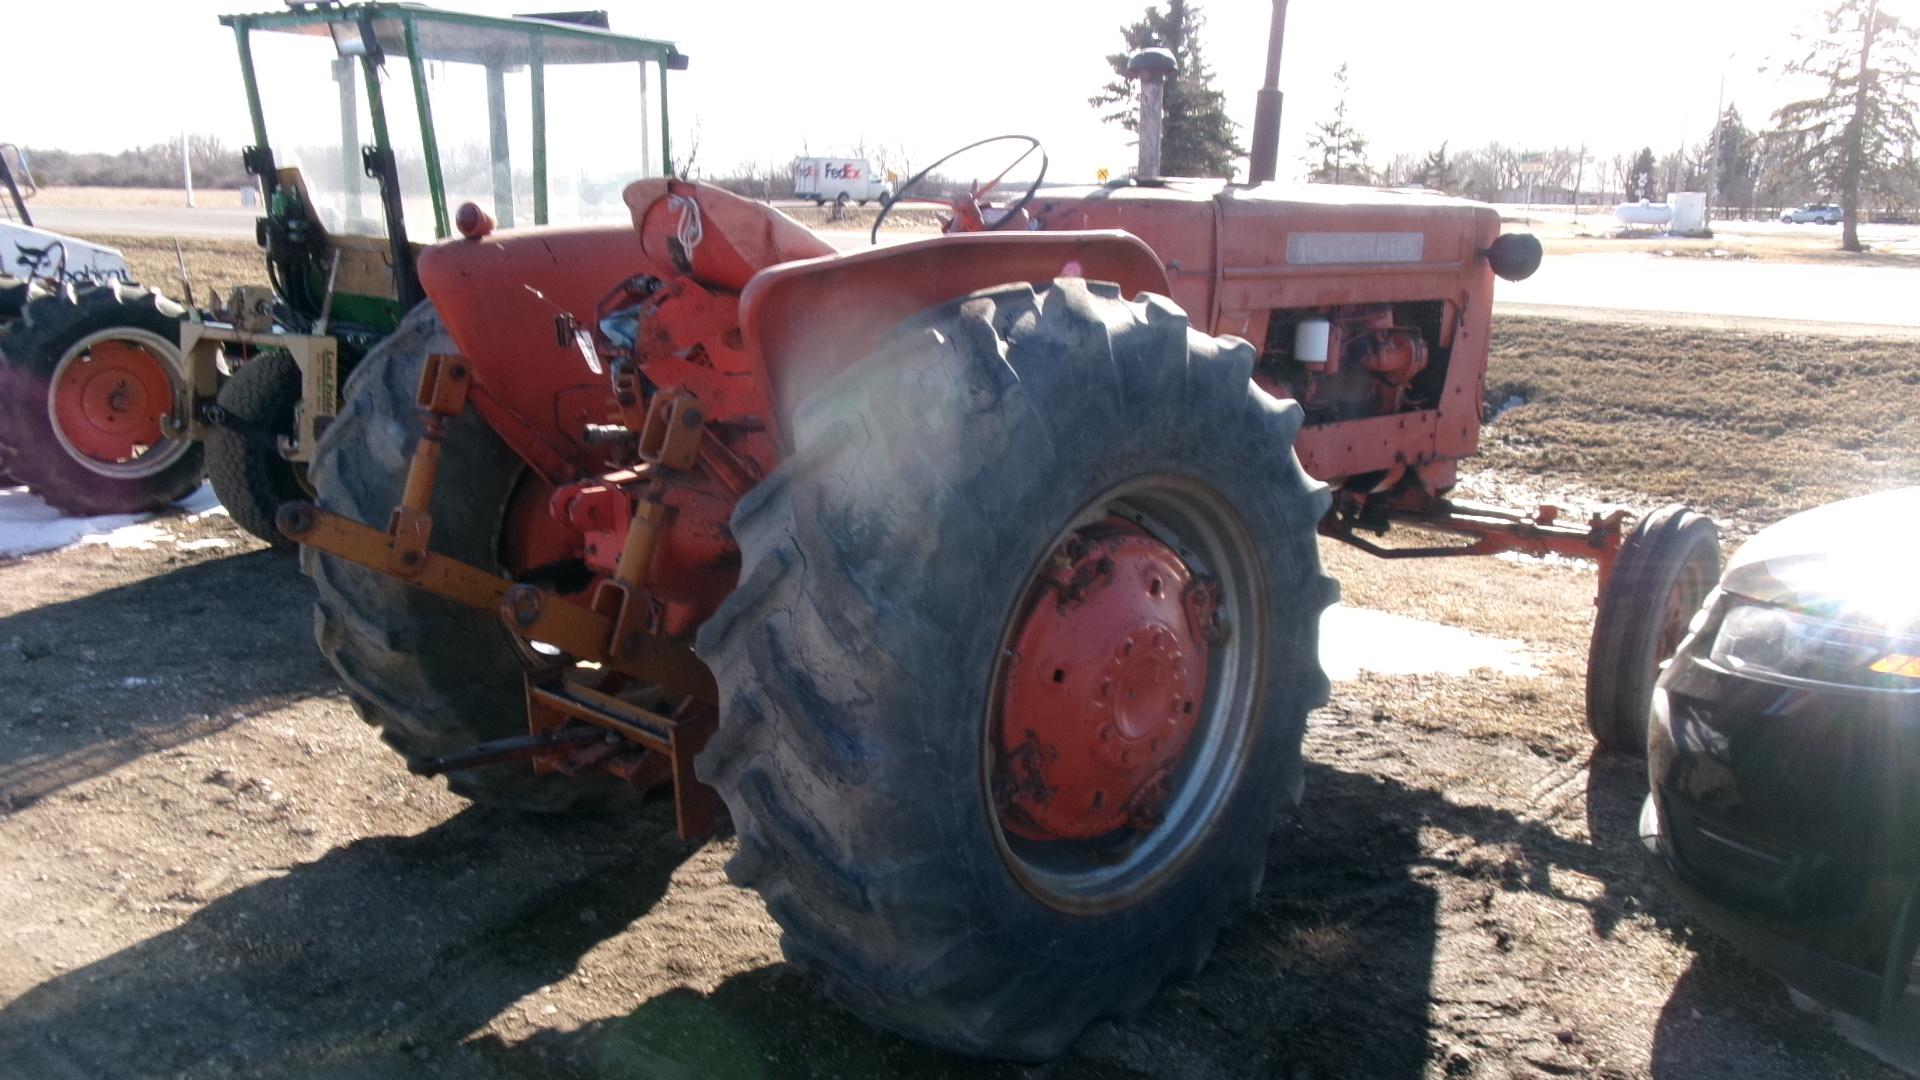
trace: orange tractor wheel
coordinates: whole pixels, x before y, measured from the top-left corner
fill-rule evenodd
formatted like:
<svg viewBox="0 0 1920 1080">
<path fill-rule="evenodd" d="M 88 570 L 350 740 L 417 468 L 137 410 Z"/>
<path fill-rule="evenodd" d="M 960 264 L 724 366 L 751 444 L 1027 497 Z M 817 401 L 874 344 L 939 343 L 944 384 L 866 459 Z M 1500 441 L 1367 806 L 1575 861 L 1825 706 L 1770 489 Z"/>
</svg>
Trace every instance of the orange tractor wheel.
<svg viewBox="0 0 1920 1080">
<path fill-rule="evenodd" d="M 81 290 L 64 289 L 26 303 L 19 316 L 0 335 L 0 441 L 11 450 L 4 468 L 51 505 L 75 516 L 154 510 L 195 490 L 202 476 L 201 446 L 167 435 L 165 427 L 182 374 L 178 326 L 186 311 L 158 294 L 138 286 L 110 283 Z"/>
<path fill-rule="evenodd" d="M 762 892 L 791 960 L 823 974 L 829 994 L 872 1022 L 963 1053 L 1037 1060 L 1057 1054 L 1093 1020 L 1137 1011 L 1164 980 L 1199 969 L 1231 904 L 1258 890 L 1274 815 L 1299 797 L 1305 715 L 1329 693 L 1317 656 L 1318 617 L 1338 590 L 1321 570 L 1314 527 L 1330 501 L 1291 453 L 1302 410 L 1255 387 L 1248 344 L 1201 334 L 1165 299 L 1123 300 L 1112 287 L 1070 280 L 1041 291 L 1014 285 L 956 302 L 893 333 L 873 357 L 819 390 L 798 412 L 795 454 L 742 500 L 731 522 L 743 556 L 740 586 L 698 635 L 721 691 L 720 727 L 699 760 L 700 776 L 723 794 L 740 841 L 728 875 Z"/>
</svg>

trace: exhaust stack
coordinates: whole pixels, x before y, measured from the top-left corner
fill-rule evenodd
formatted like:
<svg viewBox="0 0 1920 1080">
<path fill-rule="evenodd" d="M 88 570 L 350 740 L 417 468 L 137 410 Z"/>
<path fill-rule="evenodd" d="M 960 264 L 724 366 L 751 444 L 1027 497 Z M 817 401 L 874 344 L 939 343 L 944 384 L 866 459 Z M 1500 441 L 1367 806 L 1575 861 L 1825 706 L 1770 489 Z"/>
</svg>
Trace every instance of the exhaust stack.
<svg viewBox="0 0 1920 1080">
<path fill-rule="evenodd" d="M 1141 179 L 1157 178 L 1160 172 L 1162 137 L 1164 122 L 1164 80 L 1176 71 L 1177 63 L 1170 50 L 1156 47 L 1136 51 L 1128 58 L 1127 73 L 1129 77 L 1140 82 L 1141 111 L 1138 124 L 1138 140 L 1139 156 L 1135 177 Z"/>
<path fill-rule="evenodd" d="M 1275 177 L 1278 147 L 1278 138 L 1282 107 L 1282 96 L 1277 84 L 1282 48 L 1287 0 L 1273 0 L 1273 12 L 1263 88 L 1258 92 L 1249 159 L 1249 183 L 1255 184 L 1272 181 Z"/>
</svg>

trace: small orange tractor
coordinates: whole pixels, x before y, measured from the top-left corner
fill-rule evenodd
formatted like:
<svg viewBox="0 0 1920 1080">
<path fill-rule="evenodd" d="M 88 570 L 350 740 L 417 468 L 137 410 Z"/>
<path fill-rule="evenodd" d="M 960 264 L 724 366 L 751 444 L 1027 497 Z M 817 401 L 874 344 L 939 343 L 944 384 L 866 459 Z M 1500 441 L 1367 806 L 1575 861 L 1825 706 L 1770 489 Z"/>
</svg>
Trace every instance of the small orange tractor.
<svg viewBox="0 0 1920 1080">
<path fill-rule="evenodd" d="M 461 234 L 417 259 L 426 301 L 360 363 L 310 469 L 317 499 L 279 512 L 318 588 L 317 637 L 363 713 L 412 764 L 473 798 L 547 809 L 670 788 L 682 836 L 706 835 L 719 798 L 738 837 L 729 876 L 761 892 L 793 962 L 823 975 L 828 993 L 870 1021 L 961 1052 L 1030 1059 L 1056 1054 L 1092 1020 L 1139 1010 L 1165 979 L 1200 967 L 1231 904 L 1260 888 L 1271 822 L 1300 796 L 1305 718 L 1330 692 L 1317 657 L 1319 614 L 1337 595 L 1317 553 L 1323 535 L 1393 558 L 1526 551 L 1596 559 L 1602 580 L 1590 699 L 1593 728 L 1607 746 L 1638 746 L 1652 674 L 1716 573 L 1711 523 L 1676 507 L 1641 521 L 1466 506 L 1447 497 L 1479 434 L 1494 277 L 1530 274 L 1541 252 L 1530 236 L 1504 235 L 1491 207 L 1435 195 L 1272 183 L 1280 4 L 1250 184 L 1158 178 L 1150 160 L 1135 179 L 1080 189 L 1031 184 L 1003 206 L 985 205 L 988 185 L 953 202 L 946 235 L 846 255 L 770 207 L 675 178 L 628 186 L 631 227 L 497 231 L 477 206 L 461 209 Z M 1458 541 L 1389 546 L 1381 535 L 1400 525 Z"/>
</svg>

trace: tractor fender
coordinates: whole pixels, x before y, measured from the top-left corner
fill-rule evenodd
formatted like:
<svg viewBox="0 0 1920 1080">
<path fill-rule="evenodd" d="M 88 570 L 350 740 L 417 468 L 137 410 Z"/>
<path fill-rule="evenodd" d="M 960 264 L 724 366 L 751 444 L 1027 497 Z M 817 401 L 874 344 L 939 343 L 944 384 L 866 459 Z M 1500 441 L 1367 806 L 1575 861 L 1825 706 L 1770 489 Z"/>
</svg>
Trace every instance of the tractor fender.
<svg viewBox="0 0 1920 1080">
<path fill-rule="evenodd" d="M 871 353 L 885 334 L 911 316 L 973 292 L 1019 281 L 1042 286 L 1056 278 L 1074 277 L 1113 282 L 1129 297 L 1145 292 L 1166 295 L 1170 287 L 1165 266 L 1144 242 L 1120 230 L 960 234 L 778 265 L 755 274 L 741 295 L 741 327 L 749 364 L 773 406 L 766 423 L 784 457 L 792 452 L 793 412 L 810 392 Z"/>
<path fill-rule="evenodd" d="M 596 466 L 582 435 L 585 424 L 605 422 L 615 409 L 607 377 L 590 371 L 575 347 L 556 331 L 556 318 L 569 314 L 581 325 L 592 326 L 597 303 L 630 275 L 661 272 L 648 261 L 631 224 L 615 225 L 508 231 L 479 239 L 446 241 L 424 251 L 417 262 L 422 286 L 474 375 L 474 407 L 521 456 L 553 482 L 562 482 Z"/>
</svg>

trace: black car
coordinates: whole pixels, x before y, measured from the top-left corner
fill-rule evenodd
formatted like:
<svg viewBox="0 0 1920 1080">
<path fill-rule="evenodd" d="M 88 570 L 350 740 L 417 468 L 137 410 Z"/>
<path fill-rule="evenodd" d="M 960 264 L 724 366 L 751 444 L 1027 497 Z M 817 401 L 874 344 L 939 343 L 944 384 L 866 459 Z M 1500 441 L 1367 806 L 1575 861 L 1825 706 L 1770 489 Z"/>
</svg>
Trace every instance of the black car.
<svg viewBox="0 0 1920 1080">
<path fill-rule="evenodd" d="M 1648 748 L 1651 791 L 1639 824 L 1657 870 L 1695 917 L 1804 994 L 1875 1023 L 1920 1016 L 1920 970 L 1916 970 L 1916 941 L 1920 939 L 1920 487 L 1838 502 L 1788 518 L 1758 534 L 1737 552 L 1656 686 L 1651 712 Z"/>
</svg>

